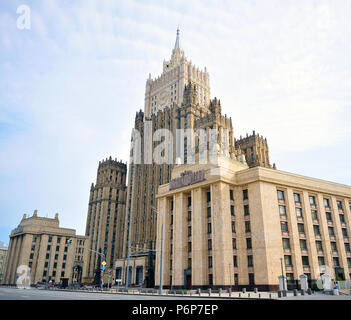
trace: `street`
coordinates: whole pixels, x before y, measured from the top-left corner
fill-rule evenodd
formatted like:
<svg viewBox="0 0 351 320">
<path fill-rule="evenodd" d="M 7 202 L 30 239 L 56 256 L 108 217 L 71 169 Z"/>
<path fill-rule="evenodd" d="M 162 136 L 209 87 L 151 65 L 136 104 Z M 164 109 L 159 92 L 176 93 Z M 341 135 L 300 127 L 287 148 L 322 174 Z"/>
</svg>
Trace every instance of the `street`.
<svg viewBox="0 0 351 320">
<path fill-rule="evenodd" d="M 203 298 L 189 297 L 174 297 L 145 295 L 133 295 L 109 293 L 100 293 L 96 292 L 92 293 L 88 292 L 73 292 L 69 291 L 49 290 L 37 289 L 33 288 L 29 289 L 5 288 L 0 288 L 0 300 L 203 300 Z"/>
</svg>

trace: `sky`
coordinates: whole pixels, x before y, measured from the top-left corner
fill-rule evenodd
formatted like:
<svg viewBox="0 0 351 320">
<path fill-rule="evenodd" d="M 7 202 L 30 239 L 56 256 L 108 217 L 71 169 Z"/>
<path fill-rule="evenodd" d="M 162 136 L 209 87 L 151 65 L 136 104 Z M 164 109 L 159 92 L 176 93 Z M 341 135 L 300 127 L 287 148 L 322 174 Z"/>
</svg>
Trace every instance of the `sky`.
<svg viewBox="0 0 351 320">
<path fill-rule="evenodd" d="M 109 0 L 39 0 L 33 1 L 1 0 L 0 5 L 0 240 L 8 244 L 10 231 L 18 225 L 24 213 L 31 216 L 36 208 L 39 215 L 53 218 L 58 211 L 61 226 L 76 229 L 78 234 L 84 234 L 90 186 L 96 179 L 98 161 L 110 156 L 126 162 L 129 158 L 130 137 L 136 111 L 144 108 L 145 84 L 149 74 L 154 78 L 161 74 L 163 59 L 170 59 L 178 24 L 180 28 L 180 43 L 186 57 L 202 69 L 206 66 L 210 75 L 211 97 L 221 98 L 222 112 L 232 117 L 235 137 L 254 131 L 268 138 L 271 160 L 281 170 L 351 185 L 351 125 L 351 1 L 347 0 L 215 0 L 194 1 L 126 0 L 121 1 Z M 30 8 L 30 29 L 18 29 L 18 20 L 22 13 L 16 11 L 21 4 Z"/>
</svg>

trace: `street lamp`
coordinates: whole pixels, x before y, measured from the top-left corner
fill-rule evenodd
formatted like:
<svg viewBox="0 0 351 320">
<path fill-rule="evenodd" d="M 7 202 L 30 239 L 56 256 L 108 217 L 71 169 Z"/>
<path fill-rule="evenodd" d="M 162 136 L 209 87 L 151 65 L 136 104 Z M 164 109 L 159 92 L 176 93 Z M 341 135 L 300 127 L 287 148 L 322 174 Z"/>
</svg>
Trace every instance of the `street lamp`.
<svg viewBox="0 0 351 320">
<path fill-rule="evenodd" d="M 155 211 L 159 216 L 161 216 L 161 244 L 160 261 L 160 283 L 159 294 L 162 295 L 163 285 L 163 241 L 164 225 L 163 218 L 160 213 L 153 207 L 150 208 Z"/>
<path fill-rule="evenodd" d="M 89 248 L 86 248 L 86 249 L 99 255 L 103 257 L 103 261 L 106 261 L 106 259 L 104 254 Z M 101 290 L 103 287 L 103 271 L 102 269 L 101 282 Z"/>
</svg>

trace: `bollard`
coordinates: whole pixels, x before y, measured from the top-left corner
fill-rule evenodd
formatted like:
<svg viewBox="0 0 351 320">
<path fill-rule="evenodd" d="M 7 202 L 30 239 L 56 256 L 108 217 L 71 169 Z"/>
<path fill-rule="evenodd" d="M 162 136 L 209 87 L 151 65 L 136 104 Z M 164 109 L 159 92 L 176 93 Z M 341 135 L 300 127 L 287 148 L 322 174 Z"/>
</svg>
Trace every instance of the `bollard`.
<svg viewBox="0 0 351 320">
<path fill-rule="evenodd" d="M 250 298 L 250 293 L 248 293 L 248 298 Z"/>
<path fill-rule="evenodd" d="M 305 290 L 303 289 L 301 289 L 301 295 L 304 296 L 305 294 Z"/>
<path fill-rule="evenodd" d="M 192 290 L 190 290 L 190 296 L 192 296 Z"/>
<path fill-rule="evenodd" d="M 242 293 L 246 293 L 246 288 L 243 288 L 242 291 Z"/>
<path fill-rule="evenodd" d="M 273 294 L 269 293 L 269 299 L 272 299 L 272 295 Z"/>
<path fill-rule="evenodd" d="M 294 296 L 297 296 L 298 294 L 298 293 L 297 289 L 294 289 L 293 292 L 294 292 Z"/>
<path fill-rule="evenodd" d="M 198 289 L 198 295 L 201 296 L 201 289 Z"/>
<path fill-rule="evenodd" d="M 211 288 L 208 289 L 209 296 L 211 296 Z"/>
<path fill-rule="evenodd" d="M 239 299 L 241 297 L 241 293 L 239 293 Z"/>
<path fill-rule="evenodd" d="M 285 290 L 283 290 L 282 295 L 283 293 L 283 297 L 287 297 L 287 291 Z"/>
<path fill-rule="evenodd" d="M 282 296 L 282 292 L 280 291 L 278 291 L 278 298 L 281 298 Z"/>
<path fill-rule="evenodd" d="M 261 298 L 261 294 L 259 292 L 258 297 Z"/>
<path fill-rule="evenodd" d="M 254 293 L 258 293 L 258 288 L 254 288 Z"/>
<path fill-rule="evenodd" d="M 220 288 L 219 291 L 219 296 L 221 296 L 222 292 L 222 288 Z"/>
<path fill-rule="evenodd" d="M 228 291 L 230 298 L 232 294 L 232 289 L 230 288 L 229 287 Z"/>
</svg>

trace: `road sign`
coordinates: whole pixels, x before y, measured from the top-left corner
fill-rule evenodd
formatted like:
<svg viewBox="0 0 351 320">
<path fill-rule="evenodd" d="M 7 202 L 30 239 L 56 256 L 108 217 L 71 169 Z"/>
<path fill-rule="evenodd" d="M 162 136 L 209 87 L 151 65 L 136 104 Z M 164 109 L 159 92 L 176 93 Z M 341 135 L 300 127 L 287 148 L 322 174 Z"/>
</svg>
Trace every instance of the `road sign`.
<svg viewBox="0 0 351 320">
<path fill-rule="evenodd" d="M 102 270 L 105 270 L 106 268 L 104 264 L 102 267 Z"/>
<path fill-rule="evenodd" d="M 103 261 L 102 264 L 104 267 L 106 265 L 106 261 Z"/>
</svg>

